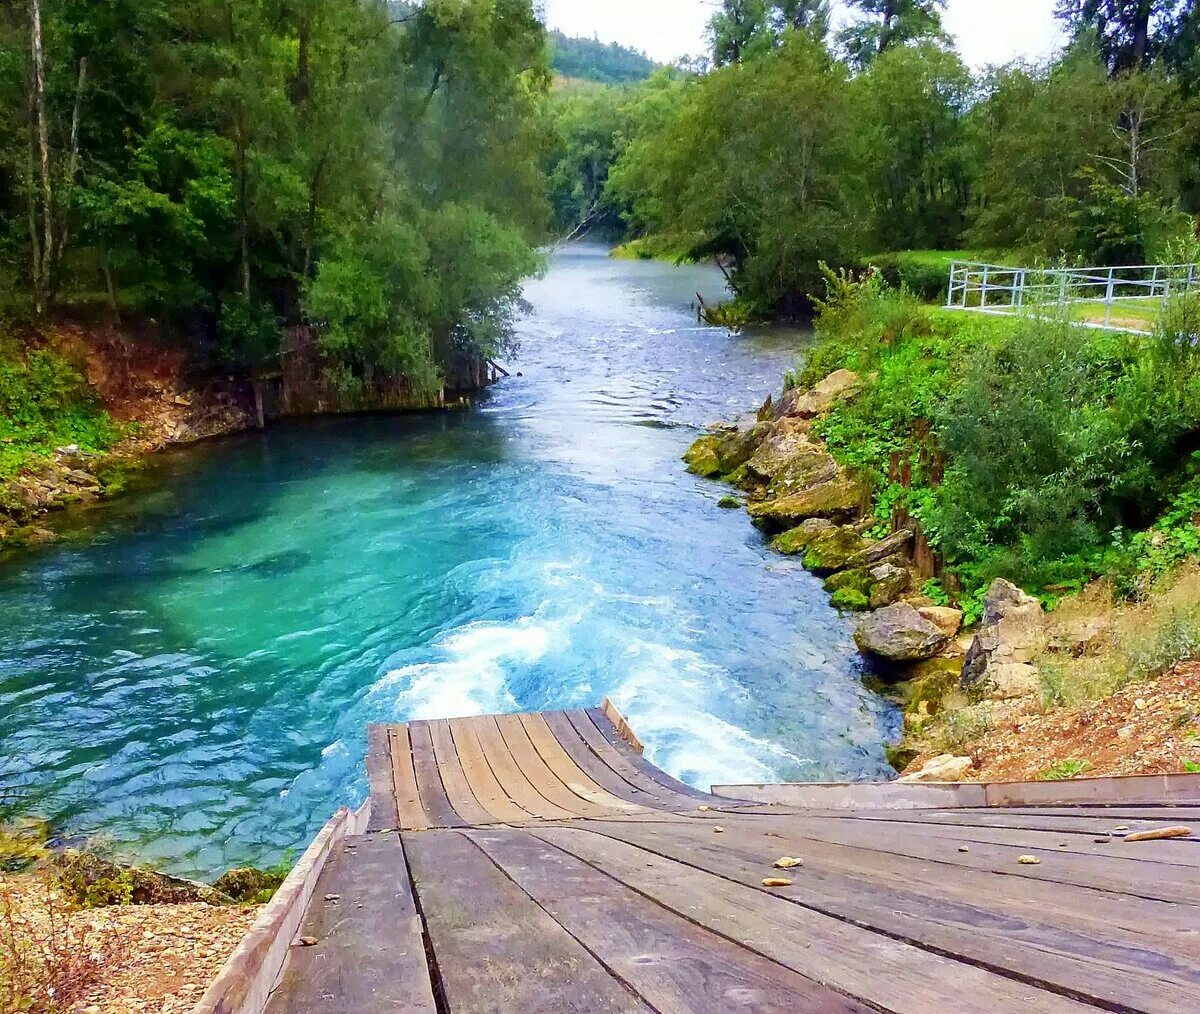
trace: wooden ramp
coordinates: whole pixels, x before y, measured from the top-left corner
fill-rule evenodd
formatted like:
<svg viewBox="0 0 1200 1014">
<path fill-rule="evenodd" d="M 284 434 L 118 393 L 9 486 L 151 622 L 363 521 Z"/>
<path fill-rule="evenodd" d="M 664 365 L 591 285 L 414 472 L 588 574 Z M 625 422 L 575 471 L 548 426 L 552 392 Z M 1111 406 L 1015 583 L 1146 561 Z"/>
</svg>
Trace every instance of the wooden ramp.
<svg viewBox="0 0 1200 1014">
<path fill-rule="evenodd" d="M 902 792 L 903 808 L 808 807 L 711 795 L 683 785 L 646 761 L 620 716 L 600 709 L 375 726 L 370 731 L 371 813 L 366 833 L 348 836 L 330 854 L 268 1010 L 281 1014 L 393 1011 L 503 1012 L 766 1011 L 1040 1012 L 1082 1010 L 1194 1012 L 1200 1009 L 1200 839 L 1126 843 L 1123 831 L 1187 823 L 1200 830 L 1200 779 L 1177 783 L 1172 806 L 1160 798 L 1067 806 L 963 806 L 944 792 Z M 799 868 L 775 868 L 784 856 L 802 859 Z"/>
</svg>

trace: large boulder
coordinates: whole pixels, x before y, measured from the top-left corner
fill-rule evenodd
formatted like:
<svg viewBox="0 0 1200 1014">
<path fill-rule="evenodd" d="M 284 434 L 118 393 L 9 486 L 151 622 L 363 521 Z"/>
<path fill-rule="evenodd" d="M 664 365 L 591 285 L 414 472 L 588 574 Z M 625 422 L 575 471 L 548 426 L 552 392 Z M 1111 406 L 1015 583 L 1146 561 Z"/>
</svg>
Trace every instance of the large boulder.
<svg viewBox="0 0 1200 1014">
<path fill-rule="evenodd" d="M 849 559 L 861 550 L 864 544 L 864 539 L 853 527 L 830 525 L 813 537 L 807 546 L 804 558 L 804 564 L 807 569 L 819 573 L 829 573 L 843 569 Z"/>
<path fill-rule="evenodd" d="M 871 543 L 851 562 L 851 566 L 862 567 L 869 567 L 894 557 L 902 555 L 907 556 L 910 545 L 914 537 L 914 532 L 909 529 L 902 529 L 877 542 Z"/>
<path fill-rule="evenodd" d="M 907 603 L 900 602 L 872 612 L 862 619 L 855 630 L 854 639 L 860 650 L 890 661 L 911 662 L 932 658 L 942 650 L 950 639 L 946 634 Z"/>
<path fill-rule="evenodd" d="M 888 562 L 884 562 L 868 570 L 871 581 L 869 597 L 871 607 L 877 609 L 892 605 L 911 589 L 912 576 L 906 568 Z M 855 558 L 851 555 L 846 562 Z"/>
<path fill-rule="evenodd" d="M 945 754 L 929 759 L 915 772 L 902 776 L 898 781 L 908 783 L 940 783 L 961 781 L 973 766 L 973 758 Z"/>
<path fill-rule="evenodd" d="M 836 527 L 833 522 L 823 518 L 812 518 L 795 527 L 784 532 L 773 539 L 772 547 L 778 551 L 787 555 L 798 555 L 804 553 L 812 542 L 820 536 Z"/>
<path fill-rule="evenodd" d="M 759 501 L 750 505 L 749 512 L 752 518 L 780 528 L 794 527 L 811 518 L 831 518 L 851 516 L 857 512 L 863 499 L 863 490 L 858 483 L 844 476 L 840 476 L 799 492 L 776 498 Z"/>
<path fill-rule="evenodd" d="M 688 470 L 703 477 L 713 477 L 727 475 L 735 471 L 747 462 L 754 453 L 758 445 L 770 431 L 770 426 L 756 424 L 747 428 L 706 434 L 695 441 L 683 457 L 688 466 Z"/>
<path fill-rule="evenodd" d="M 963 612 L 956 608 L 931 605 L 929 606 L 917 606 L 918 612 L 950 637 L 955 637 L 961 629 L 963 620 Z"/>
<path fill-rule="evenodd" d="M 1008 581 L 997 579 L 990 587 L 986 597 L 981 625 L 967 653 L 961 683 L 963 689 L 1003 699 L 1024 696 L 1038 690 L 1039 672 L 1034 663 L 1043 646 L 1045 638 L 1045 618 L 1040 602 Z"/>
<path fill-rule="evenodd" d="M 825 414 L 839 402 L 852 397 L 859 389 L 861 385 L 860 377 L 851 370 L 839 369 L 826 377 L 808 390 L 793 390 L 786 393 L 779 404 L 779 410 L 786 416 L 803 419 L 811 419 Z"/>
<path fill-rule="evenodd" d="M 759 485 L 769 487 L 772 493 L 777 496 L 804 489 L 835 477 L 837 473 L 837 465 L 824 447 L 785 418 L 776 424 L 745 461 L 747 477 Z"/>
</svg>

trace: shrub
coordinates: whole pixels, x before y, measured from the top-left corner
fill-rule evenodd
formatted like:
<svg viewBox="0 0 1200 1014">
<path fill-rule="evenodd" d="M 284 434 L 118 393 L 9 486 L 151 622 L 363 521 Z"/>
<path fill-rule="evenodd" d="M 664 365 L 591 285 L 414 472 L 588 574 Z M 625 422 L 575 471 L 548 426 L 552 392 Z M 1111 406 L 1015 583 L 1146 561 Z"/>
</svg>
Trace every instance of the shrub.
<svg viewBox="0 0 1200 1014">
<path fill-rule="evenodd" d="M 1068 780 L 1079 776 L 1091 768 L 1091 763 L 1086 760 L 1068 759 L 1041 772 L 1036 776 L 1040 780 Z"/>
<path fill-rule="evenodd" d="M 76 444 L 86 451 L 101 452 L 112 446 L 124 433 L 102 408 L 78 366 L 51 348 L 25 348 L 15 339 L 0 333 L 0 479 L 11 476 L 37 459 L 49 456 L 57 446 Z"/>
</svg>

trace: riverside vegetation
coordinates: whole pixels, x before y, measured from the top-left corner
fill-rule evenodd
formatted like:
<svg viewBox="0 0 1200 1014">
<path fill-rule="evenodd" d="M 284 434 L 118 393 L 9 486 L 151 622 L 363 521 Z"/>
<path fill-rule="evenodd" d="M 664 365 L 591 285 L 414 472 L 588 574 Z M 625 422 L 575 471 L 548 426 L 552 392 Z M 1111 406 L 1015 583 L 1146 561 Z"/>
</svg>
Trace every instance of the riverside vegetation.
<svg viewBox="0 0 1200 1014">
<path fill-rule="evenodd" d="M 1151 337 L 1075 328 L 1057 317 L 1034 314 L 1011 320 L 932 309 L 872 272 L 861 278 L 827 271 L 828 296 L 819 302 L 816 343 L 778 401 L 771 399 L 751 422 L 701 437 L 685 456 L 692 471 L 731 482 L 746 493 L 748 511 L 782 553 L 801 555 L 806 567 L 824 576 L 835 607 L 861 613 L 855 637 L 908 707 L 908 737 L 894 756 L 904 763 L 938 744 L 961 748 L 1000 720 L 986 702 L 1023 700 L 1038 709 L 1099 699 L 1200 655 L 1200 616 L 1187 597 L 1196 580 L 1189 564 L 1200 546 L 1200 350 L 1200 296 L 1172 302 Z M 1200 686 L 1180 706 L 1178 766 L 1193 762 L 1200 700 Z M 957 637 L 963 625 L 981 625 L 975 636 Z"/>
</svg>

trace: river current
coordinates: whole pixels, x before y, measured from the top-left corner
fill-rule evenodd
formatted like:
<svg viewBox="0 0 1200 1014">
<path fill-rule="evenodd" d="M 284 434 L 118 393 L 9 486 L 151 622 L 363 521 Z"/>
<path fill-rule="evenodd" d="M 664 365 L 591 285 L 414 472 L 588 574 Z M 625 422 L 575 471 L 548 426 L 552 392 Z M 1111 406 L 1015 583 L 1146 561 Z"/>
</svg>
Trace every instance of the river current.
<svg viewBox="0 0 1200 1014">
<path fill-rule="evenodd" d="M 120 852 L 182 874 L 207 875 L 244 862 L 267 863 L 302 846 L 336 806 L 365 799 L 365 727 L 368 722 L 595 705 L 609 695 L 628 717 L 655 763 L 692 784 L 875 778 L 888 774 L 882 744 L 897 731 L 894 711 L 866 689 L 848 626 L 797 562 L 773 554 L 742 512 L 717 508 L 725 487 L 687 475 L 679 457 L 707 422 L 739 416 L 774 390 L 805 348 L 804 334 L 777 330 L 739 335 L 695 323 L 694 294 L 720 299 L 724 283 L 715 269 L 611 260 L 600 246 L 580 245 L 555 255 L 546 276 L 530 281 L 515 370 L 468 411 L 301 421 L 161 455 L 139 492 L 64 520 L 70 537 L 50 549 L 0 564 L 0 785 L 18 785 L 24 811 L 44 815 L 63 831 L 108 837 Z"/>
</svg>

